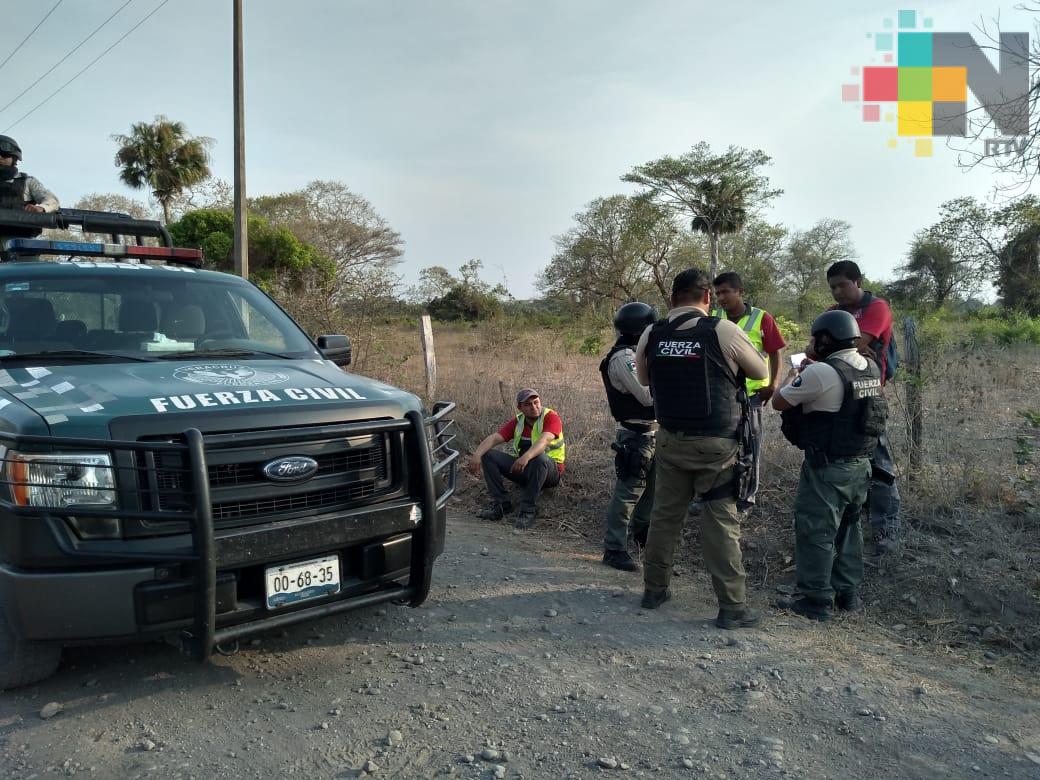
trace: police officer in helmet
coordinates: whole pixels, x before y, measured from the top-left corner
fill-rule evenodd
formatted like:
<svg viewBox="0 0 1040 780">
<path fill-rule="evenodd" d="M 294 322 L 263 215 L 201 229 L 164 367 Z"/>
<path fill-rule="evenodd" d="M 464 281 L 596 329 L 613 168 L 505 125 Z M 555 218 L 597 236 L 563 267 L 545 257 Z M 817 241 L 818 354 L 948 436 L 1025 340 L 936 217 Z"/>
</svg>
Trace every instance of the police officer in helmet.
<svg viewBox="0 0 1040 780">
<path fill-rule="evenodd" d="M 653 464 L 656 426 L 654 419 L 653 401 L 649 388 L 641 384 L 636 376 L 635 347 L 643 331 L 657 320 L 656 311 L 646 303 L 631 302 L 619 307 L 613 321 L 618 339 L 599 366 L 611 414 L 617 422 L 616 439 L 612 447 L 615 452 L 616 483 L 607 511 L 603 563 L 623 571 L 636 571 L 639 567 L 628 551 L 629 538 L 641 546 L 645 545 L 654 498 Z"/>
<path fill-rule="evenodd" d="M 18 171 L 18 164 L 22 158 L 22 151 L 14 139 L 5 135 L 0 135 L 0 207 L 40 213 L 57 211 L 59 207 L 58 199 L 35 178 Z"/>
<path fill-rule="evenodd" d="M 881 371 L 874 359 L 857 352 L 856 344 L 862 333 L 853 315 L 837 308 L 821 315 L 811 324 L 815 353 L 820 362 L 812 363 L 772 397 L 773 407 L 783 413 L 782 431 L 785 437 L 805 452 L 795 503 L 796 569 L 798 597 L 779 601 L 778 605 L 813 620 L 826 621 L 832 616 L 832 607 L 851 612 L 863 608 L 858 590 L 863 578 L 863 539 L 859 521 L 871 474 L 870 458 L 887 418 L 887 406 L 881 391 Z"/>
</svg>

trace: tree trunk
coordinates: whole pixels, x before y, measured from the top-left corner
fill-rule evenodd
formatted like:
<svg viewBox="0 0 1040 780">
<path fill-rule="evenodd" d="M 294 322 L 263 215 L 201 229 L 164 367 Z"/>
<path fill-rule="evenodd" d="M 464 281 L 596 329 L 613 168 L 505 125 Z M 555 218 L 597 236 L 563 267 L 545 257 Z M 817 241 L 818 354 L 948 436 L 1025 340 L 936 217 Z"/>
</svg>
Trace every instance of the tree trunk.
<svg viewBox="0 0 1040 780">
<path fill-rule="evenodd" d="M 713 284 L 714 280 L 718 274 L 719 256 L 719 232 L 712 229 L 709 233 L 710 256 L 709 282 L 712 286 L 709 289 L 711 296 L 711 304 L 715 306 L 715 297 Z"/>
<path fill-rule="evenodd" d="M 163 200 L 160 202 L 163 210 L 164 220 L 164 225 L 169 225 L 171 218 L 171 213 L 170 202 L 167 200 Z"/>
</svg>

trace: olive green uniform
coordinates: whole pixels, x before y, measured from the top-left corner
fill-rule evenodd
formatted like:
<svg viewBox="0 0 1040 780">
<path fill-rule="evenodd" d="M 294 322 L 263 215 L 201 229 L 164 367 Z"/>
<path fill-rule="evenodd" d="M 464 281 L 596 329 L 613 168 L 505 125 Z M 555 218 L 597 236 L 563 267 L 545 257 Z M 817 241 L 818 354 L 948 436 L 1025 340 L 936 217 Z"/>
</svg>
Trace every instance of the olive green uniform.
<svg viewBox="0 0 1040 780">
<path fill-rule="evenodd" d="M 702 552 L 720 608 L 739 612 L 746 604 L 746 577 L 740 550 L 740 531 L 733 485 L 739 444 L 736 438 L 695 434 L 670 429 L 658 413 L 660 427 L 657 435 L 655 501 L 644 557 L 644 581 L 647 593 L 661 593 L 669 587 L 676 548 L 680 540 L 689 502 L 695 494 L 704 498 L 704 508 L 699 518 Z M 734 323 L 721 319 L 714 330 L 722 356 L 734 377 L 742 371 L 747 378 L 762 379 L 768 375 L 767 365 L 743 331 Z M 651 375 L 647 354 L 650 328 L 641 337 L 636 353 L 637 374 L 641 382 L 649 385 Z M 679 306 L 667 313 L 670 322 L 687 314 L 695 314 L 694 318 L 679 326 L 677 333 L 695 327 L 706 312 L 699 306 Z M 691 373 L 690 386 L 694 383 L 695 373 Z M 654 387 L 655 401 L 659 391 Z"/>
<path fill-rule="evenodd" d="M 615 442 L 617 477 L 613 494 L 607 508 L 604 550 L 626 551 L 629 538 L 645 539 L 650 522 L 655 493 L 654 465 L 655 425 L 644 420 L 619 421 Z M 653 401 L 648 388 L 640 384 L 635 375 L 635 353 L 633 348 L 626 348 L 615 353 L 610 359 L 608 366 L 608 379 L 618 391 L 629 394 L 644 406 L 652 408 Z M 632 427 L 644 427 L 646 431 L 626 429 L 626 424 Z"/>
<path fill-rule="evenodd" d="M 820 604 L 830 604 L 838 593 L 853 593 L 863 580 L 863 543 L 859 513 L 866 500 L 871 471 L 869 458 L 860 457 L 831 462 L 820 468 L 812 466 L 807 458 L 803 461 L 795 504 L 796 579 L 798 591 L 805 597 Z"/>
<path fill-rule="evenodd" d="M 860 513 L 867 497 L 871 471 L 869 456 L 831 457 L 813 456 L 807 451 L 801 470 L 795 505 L 796 578 L 798 591 L 811 602 L 829 607 L 837 595 L 854 593 L 863 579 L 863 546 Z M 819 361 L 807 367 L 792 383 L 780 389 L 782 397 L 795 406 L 801 405 L 803 413 L 820 412 L 837 414 L 846 395 L 844 384 L 836 369 Z M 867 367 L 867 360 L 852 348 L 835 352 L 832 358 L 842 360 L 853 368 L 860 369 Z"/>
</svg>

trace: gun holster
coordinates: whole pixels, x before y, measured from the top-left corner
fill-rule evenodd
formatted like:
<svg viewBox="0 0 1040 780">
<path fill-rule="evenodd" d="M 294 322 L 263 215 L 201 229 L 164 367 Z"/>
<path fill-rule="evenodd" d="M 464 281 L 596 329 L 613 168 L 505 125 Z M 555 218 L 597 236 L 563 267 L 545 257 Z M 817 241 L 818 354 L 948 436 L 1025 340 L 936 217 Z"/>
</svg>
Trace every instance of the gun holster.
<svg viewBox="0 0 1040 780">
<path fill-rule="evenodd" d="M 896 478 L 896 474 L 872 460 L 871 461 L 871 478 L 888 486 L 894 485 Z"/>
<path fill-rule="evenodd" d="M 615 454 L 615 470 L 618 479 L 623 480 L 634 476 L 644 480 L 647 474 L 650 461 L 644 458 L 641 450 L 637 447 L 632 447 L 628 445 L 620 445 L 615 442 L 610 445 Z"/>
</svg>

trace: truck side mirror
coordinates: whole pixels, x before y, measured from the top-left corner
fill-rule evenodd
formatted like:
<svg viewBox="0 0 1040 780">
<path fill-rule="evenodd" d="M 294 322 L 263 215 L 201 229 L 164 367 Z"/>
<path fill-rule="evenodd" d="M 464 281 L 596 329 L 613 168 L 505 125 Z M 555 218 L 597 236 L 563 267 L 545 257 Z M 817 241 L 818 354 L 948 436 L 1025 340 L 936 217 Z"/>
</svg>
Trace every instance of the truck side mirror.
<svg viewBox="0 0 1040 780">
<path fill-rule="evenodd" d="M 316 340 L 316 345 L 326 359 L 330 360 L 338 366 L 343 367 L 351 363 L 352 354 L 351 341 L 348 335 L 321 335 Z"/>
</svg>

